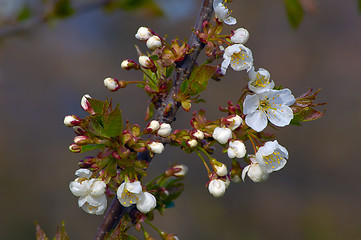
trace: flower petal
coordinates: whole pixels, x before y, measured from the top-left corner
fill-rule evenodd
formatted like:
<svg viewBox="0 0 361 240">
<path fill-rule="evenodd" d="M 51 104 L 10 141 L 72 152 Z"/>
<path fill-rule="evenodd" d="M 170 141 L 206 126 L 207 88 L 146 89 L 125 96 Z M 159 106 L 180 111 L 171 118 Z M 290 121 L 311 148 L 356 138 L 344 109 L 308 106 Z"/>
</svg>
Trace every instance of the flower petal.
<svg viewBox="0 0 361 240">
<path fill-rule="evenodd" d="M 246 124 L 253 129 L 258 132 L 259 132 L 266 128 L 267 124 L 267 118 L 265 113 L 260 110 L 259 110 L 247 115 L 245 119 Z"/>
<path fill-rule="evenodd" d="M 287 106 L 281 106 L 276 109 L 277 110 L 270 109 L 266 112 L 268 112 L 267 116 L 270 122 L 275 125 L 281 127 L 285 126 L 290 124 L 290 122 L 293 118 L 293 112 L 291 108 Z"/>
<path fill-rule="evenodd" d="M 260 105 L 260 101 L 257 95 L 255 94 L 253 95 L 247 95 L 244 101 L 243 106 L 243 113 L 247 115 L 248 114 L 252 113 L 256 111 Z"/>
<path fill-rule="evenodd" d="M 152 194 L 148 192 L 144 192 L 143 196 L 140 199 L 137 203 L 136 206 L 139 211 L 143 213 L 147 213 L 152 210 L 156 207 L 156 199 Z"/>
<path fill-rule="evenodd" d="M 228 17 L 223 19 L 224 23 L 226 23 L 228 25 L 235 25 L 237 22 L 236 18 L 232 17 Z"/>
</svg>

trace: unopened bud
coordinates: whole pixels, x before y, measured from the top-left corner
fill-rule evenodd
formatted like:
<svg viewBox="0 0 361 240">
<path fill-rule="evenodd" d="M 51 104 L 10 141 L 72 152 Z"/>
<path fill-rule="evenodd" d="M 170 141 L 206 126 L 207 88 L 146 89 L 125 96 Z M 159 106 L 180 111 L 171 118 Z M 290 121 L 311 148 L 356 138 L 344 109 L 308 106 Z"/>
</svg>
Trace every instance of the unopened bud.
<svg viewBox="0 0 361 240">
<path fill-rule="evenodd" d="M 74 137 L 74 142 L 75 144 L 80 146 L 92 143 L 94 142 L 88 137 L 83 135 L 82 136 L 78 136 Z"/>
<path fill-rule="evenodd" d="M 151 30 L 149 28 L 145 27 L 140 27 L 135 35 L 135 37 L 139 40 L 145 41 L 149 39 L 149 38 L 154 35 L 153 34 Z"/>
<path fill-rule="evenodd" d="M 139 65 L 133 60 L 129 59 L 122 61 L 121 66 L 122 69 L 130 70 L 131 69 L 139 69 Z"/>
<path fill-rule="evenodd" d="M 226 175 L 227 175 L 228 172 L 227 169 L 226 165 L 213 159 L 211 162 L 211 163 L 213 167 L 213 168 L 218 176 L 222 177 Z"/>
<path fill-rule="evenodd" d="M 152 142 L 148 144 L 148 146 L 152 152 L 157 153 L 155 154 L 159 154 L 163 152 L 164 150 L 164 145 L 162 143 L 158 142 Z"/>
<path fill-rule="evenodd" d="M 189 140 L 187 141 L 187 145 L 192 148 L 196 147 L 198 145 L 198 141 L 194 139 Z"/>
<path fill-rule="evenodd" d="M 73 127 L 79 125 L 81 123 L 82 119 L 77 116 L 73 115 L 68 115 L 66 116 L 65 116 L 64 120 L 64 124 L 68 127 Z"/>
<path fill-rule="evenodd" d="M 146 44 L 147 46 L 150 50 L 153 50 L 162 46 L 162 42 L 160 38 L 161 37 L 159 37 L 155 35 L 151 37 L 147 40 Z"/>
<path fill-rule="evenodd" d="M 88 98 L 91 98 L 90 95 L 86 94 L 82 97 L 81 102 L 81 107 L 86 111 L 91 114 L 94 114 L 95 113 L 93 109 L 88 100 Z"/>
<path fill-rule="evenodd" d="M 82 127 L 78 126 L 74 126 L 73 128 L 74 132 L 78 135 L 84 135 L 86 132 Z"/>
<path fill-rule="evenodd" d="M 238 43 L 242 44 L 246 43 L 249 37 L 249 33 L 246 29 L 242 28 L 238 28 L 236 31 L 232 31 L 232 34 L 230 40 L 234 43 Z"/>
<path fill-rule="evenodd" d="M 173 166 L 173 176 L 179 177 L 183 177 L 187 174 L 188 170 L 188 167 L 182 164 L 178 165 Z"/>
<path fill-rule="evenodd" d="M 226 189 L 226 185 L 224 181 L 219 179 L 214 179 L 210 181 L 208 187 L 209 192 L 215 197 L 220 197 L 224 195 Z"/>
<path fill-rule="evenodd" d="M 148 124 L 147 129 L 149 131 L 155 131 L 159 129 L 160 128 L 160 124 L 157 120 L 153 120 Z"/>
<path fill-rule="evenodd" d="M 235 115 L 235 116 L 227 118 L 227 120 L 226 120 L 229 126 L 232 131 L 239 127 L 243 122 L 243 120 L 239 115 Z"/>
<path fill-rule="evenodd" d="M 193 133 L 193 136 L 200 140 L 204 139 L 204 133 L 202 131 L 198 130 L 197 131 Z"/>
<path fill-rule="evenodd" d="M 118 90 L 120 87 L 119 81 L 117 79 L 111 78 L 108 78 L 104 79 L 104 84 L 107 89 L 113 92 Z"/>
<path fill-rule="evenodd" d="M 158 130 L 157 134 L 162 137 L 168 137 L 170 134 L 172 130 L 171 125 L 167 123 L 162 123 L 160 126 L 159 130 Z"/>
<path fill-rule="evenodd" d="M 76 144 L 72 144 L 69 146 L 69 150 L 74 153 L 80 153 L 81 151 L 81 147 Z"/>
<path fill-rule="evenodd" d="M 152 59 L 146 56 L 140 56 L 138 60 L 140 65 L 144 68 L 147 69 L 152 69 L 152 70 L 156 68 L 156 67 Z"/>
</svg>

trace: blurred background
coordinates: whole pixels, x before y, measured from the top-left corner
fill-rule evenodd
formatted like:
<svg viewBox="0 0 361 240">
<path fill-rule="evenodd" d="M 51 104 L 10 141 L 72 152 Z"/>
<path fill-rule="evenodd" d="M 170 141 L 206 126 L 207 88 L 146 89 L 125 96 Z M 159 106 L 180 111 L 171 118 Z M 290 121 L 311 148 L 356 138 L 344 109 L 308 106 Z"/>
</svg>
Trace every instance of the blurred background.
<svg viewBox="0 0 361 240">
<path fill-rule="evenodd" d="M 237 26 L 224 28 L 225 34 L 241 26 L 249 30 L 250 38 L 246 44 L 253 52 L 255 66 L 266 68 L 277 85 L 290 88 L 297 97 L 311 87 L 315 89 L 322 88 L 317 101 L 328 102 L 326 116 L 317 121 L 306 123 L 301 127 L 291 126 L 277 131 L 279 143 L 288 149 L 290 157 L 285 168 L 271 175 L 268 181 L 257 184 L 247 179 L 245 183 L 231 184 L 224 197 L 217 199 L 211 196 L 205 186 L 208 179 L 201 162 L 196 155 L 187 155 L 176 149 L 167 148 L 165 152 L 154 159 L 149 170 L 150 177 L 162 172 L 171 164 L 176 162 L 188 165 L 190 174 L 185 178 L 185 191 L 175 203 L 177 207 L 167 210 L 163 217 L 156 213 L 155 224 L 164 231 L 177 234 L 180 239 L 227 239 L 262 240 L 285 239 L 302 240 L 341 239 L 354 240 L 361 239 L 361 200 L 360 181 L 361 158 L 357 150 L 360 146 L 361 122 L 361 16 L 357 9 L 357 1 L 316 0 L 317 11 L 307 15 L 296 31 L 289 26 L 282 0 L 237 0 L 229 5 L 238 21 Z M 141 74 L 120 69 L 122 59 L 136 58 L 135 43 L 145 52 L 146 46 L 133 37 L 139 26 L 146 26 L 169 39 L 177 36 L 181 39 L 188 38 L 202 0 L 164 0 L 158 2 L 165 13 L 164 17 L 152 18 L 141 12 L 137 14 L 120 11 L 106 13 L 102 10 L 95 10 L 60 21 L 51 26 L 44 24 L 24 33 L 2 39 L 0 43 L 0 151 L 1 155 L 0 164 L 0 233 L 1 239 L 35 239 L 35 219 L 51 239 L 55 235 L 56 227 L 63 219 L 70 239 L 93 239 L 103 217 L 89 215 L 77 207 L 77 199 L 69 190 L 69 182 L 75 179 L 74 173 L 78 168 L 78 161 L 88 155 L 70 153 L 67 146 L 72 143 L 74 135 L 73 130 L 63 126 L 64 115 L 73 114 L 83 117 L 87 116 L 80 106 L 80 98 L 87 93 L 99 100 L 108 96 L 123 109 L 123 118 L 145 127 L 144 115 L 147 98 L 144 92 L 132 85 L 115 93 L 110 93 L 103 85 L 103 78 L 110 77 L 126 80 L 138 80 Z M 200 96 L 208 102 L 193 106 L 192 110 L 207 109 L 207 118 L 212 120 L 224 115 L 217 110 L 219 105 L 225 106 L 228 100 L 236 101 L 246 83 L 245 74 L 229 70 L 226 77 L 220 82 L 211 81 L 206 92 Z M 180 111 L 172 129 L 188 127 L 191 114 Z M 231 165 L 227 156 L 219 154 L 217 159 Z M 157 240 L 157 235 L 151 232 Z"/>
</svg>

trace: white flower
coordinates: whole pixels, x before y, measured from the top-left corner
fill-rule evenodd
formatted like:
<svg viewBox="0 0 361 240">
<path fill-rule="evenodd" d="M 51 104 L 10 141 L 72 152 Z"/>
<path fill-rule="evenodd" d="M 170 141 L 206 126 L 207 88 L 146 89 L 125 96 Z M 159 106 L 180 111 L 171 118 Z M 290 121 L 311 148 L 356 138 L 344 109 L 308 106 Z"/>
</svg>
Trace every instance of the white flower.
<svg viewBox="0 0 361 240">
<path fill-rule="evenodd" d="M 72 181 L 69 185 L 70 190 L 74 195 L 79 197 L 78 204 L 82 209 L 88 213 L 93 214 L 99 215 L 103 214 L 107 206 L 107 200 L 105 195 L 106 185 L 103 181 L 99 179 L 93 178 L 89 180 L 92 174 L 90 170 L 86 169 L 78 169 L 75 174 L 79 177 Z"/>
<path fill-rule="evenodd" d="M 283 168 L 287 162 L 288 156 L 288 151 L 282 146 L 278 144 L 277 140 L 273 140 L 275 141 L 269 141 L 264 144 L 264 146 L 260 147 L 257 152 L 255 156 L 256 161 L 265 173 L 270 173 L 276 171 L 277 171 Z"/>
<path fill-rule="evenodd" d="M 133 204 L 136 204 L 137 209 L 142 212 L 146 213 L 154 209 L 156 205 L 156 201 L 155 197 L 151 194 L 147 192 L 142 192 L 142 187 L 139 181 L 134 181 L 136 182 L 123 182 L 119 187 L 117 191 L 117 197 L 121 205 L 125 206 L 123 207 L 128 207 Z"/>
<path fill-rule="evenodd" d="M 148 144 L 149 147 L 151 151 L 157 154 L 159 154 L 163 152 L 164 150 L 164 145 L 162 143 L 158 142 L 152 142 Z"/>
<path fill-rule="evenodd" d="M 173 169 L 179 169 L 179 171 L 173 173 L 174 176 L 179 177 L 183 177 L 187 174 L 188 170 L 188 167 L 182 164 L 177 165 L 173 166 Z"/>
<path fill-rule="evenodd" d="M 155 131 L 159 129 L 160 125 L 160 123 L 156 120 L 152 120 L 149 124 L 147 128 L 148 130 Z"/>
<path fill-rule="evenodd" d="M 172 130 L 171 125 L 167 123 L 163 123 L 159 125 L 161 126 L 160 127 L 157 133 L 159 136 L 164 137 L 168 137 L 170 134 Z"/>
<path fill-rule="evenodd" d="M 264 181 L 268 179 L 269 175 L 268 173 L 264 172 L 257 162 L 252 162 L 251 164 L 245 167 L 242 171 L 242 180 L 244 181 L 246 173 L 247 173 L 248 177 L 254 182 L 260 182 Z"/>
<path fill-rule="evenodd" d="M 214 10 L 216 18 L 217 18 L 221 21 L 223 21 L 228 25 L 233 25 L 237 23 L 236 19 L 232 17 L 230 17 L 231 13 L 231 12 L 224 4 L 224 0 L 214 0 L 213 5 Z"/>
<path fill-rule="evenodd" d="M 153 37 L 153 34 L 149 28 L 145 27 L 140 27 L 135 35 L 135 36 L 138 40 L 142 40 L 143 41 L 148 40 L 152 35 Z"/>
<path fill-rule="evenodd" d="M 227 122 L 229 123 L 228 125 L 232 131 L 239 127 L 243 122 L 243 120 L 239 115 L 235 115 L 234 117 L 227 118 Z"/>
<path fill-rule="evenodd" d="M 239 43 L 242 44 L 246 43 L 249 37 L 249 32 L 244 28 L 238 28 L 237 30 L 233 32 L 231 38 L 230 37 L 231 42 L 235 43 Z"/>
<path fill-rule="evenodd" d="M 189 147 L 193 148 L 197 146 L 198 145 L 198 141 L 194 139 L 190 139 L 192 140 L 188 140 L 187 143 Z"/>
<path fill-rule="evenodd" d="M 147 40 L 146 45 L 150 50 L 153 50 L 162 46 L 162 43 L 160 37 L 159 37 L 155 35 L 153 36 L 152 36 Z"/>
<path fill-rule="evenodd" d="M 211 194 L 215 197 L 220 197 L 224 195 L 226 189 L 226 185 L 224 181 L 219 179 L 215 179 L 209 182 L 208 189 Z"/>
<path fill-rule="evenodd" d="M 221 166 L 219 166 L 216 164 L 213 165 L 214 168 L 217 175 L 221 177 L 227 175 L 228 171 L 227 172 L 227 168 L 225 164 L 221 163 Z"/>
<path fill-rule="evenodd" d="M 281 90 L 271 90 L 257 94 L 251 95 L 247 95 L 244 101 L 243 106 L 243 113 L 247 115 L 245 119 L 246 124 L 253 129 L 258 132 L 262 131 L 267 125 L 267 118 L 273 124 L 277 126 L 282 127 L 290 124 L 290 122 L 293 118 L 293 111 L 289 106 L 296 102 L 294 97 L 289 89 L 283 89 Z"/>
<path fill-rule="evenodd" d="M 156 207 L 156 199 L 152 194 L 148 192 L 144 192 L 143 194 L 138 201 L 137 200 L 136 206 L 139 211 L 143 213 L 147 213 L 152 210 Z"/>
<path fill-rule="evenodd" d="M 254 70 L 254 67 L 252 67 L 250 71 L 248 73 L 249 78 L 248 87 L 250 90 L 256 93 L 261 93 L 266 91 L 271 90 L 274 88 L 274 82 L 271 80 L 270 82 L 270 74 L 266 69 L 260 68 L 259 69 L 256 73 Z"/>
<path fill-rule="evenodd" d="M 119 201 L 124 207 L 128 207 L 133 204 L 136 204 L 140 198 L 143 194 L 142 187 L 139 181 L 134 181 L 136 182 L 123 182 L 119 187 L 117 191 L 117 197 Z"/>
<path fill-rule="evenodd" d="M 204 133 L 202 131 L 198 130 L 194 133 L 193 132 L 193 136 L 198 139 L 200 140 L 204 139 Z"/>
<path fill-rule="evenodd" d="M 228 157 L 231 158 L 242 158 L 244 157 L 246 153 L 246 149 L 245 144 L 241 141 L 239 140 L 229 141 L 229 147 L 227 151 Z"/>
<path fill-rule="evenodd" d="M 232 138 L 232 133 L 231 129 L 224 127 L 216 127 L 213 132 L 212 137 L 216 140 L 221 144 L 224 144 L 228 142 L 228 140 Z"/>
<path fill-rule="evenodd" d="M 110 78 L 106 78 L 105 80 L 104 78 L 104 84 L 107 89 L 113 92 L 118 90 L 120 87 L 119 83 L 117 79 Z"/>
<path fill-rule="evenodd" d="M 233 44 L 225 49 L 224 56 L 223 54 L 224 61 L 222 62 L 221 69 L 222 74 L 225 75 L 227 69 L 229 65 L 236 71 L 240 71 L 245 70 L 249 71 L 253 65 L 253 59 L 251 50 L 243 45 L 244 44 Z"/>
</svg>

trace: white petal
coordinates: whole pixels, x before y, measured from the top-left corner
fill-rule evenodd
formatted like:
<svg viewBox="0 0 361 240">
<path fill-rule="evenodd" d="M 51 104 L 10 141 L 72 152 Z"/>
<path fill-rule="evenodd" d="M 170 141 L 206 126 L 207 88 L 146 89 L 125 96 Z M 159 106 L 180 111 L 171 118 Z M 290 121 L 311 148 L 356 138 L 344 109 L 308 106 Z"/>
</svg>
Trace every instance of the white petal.
<svg viewBox="0 0 361 240">
<path fill-rule="evenodd" d="M 247 165 L 242 171 L 242 180 L 244 181 L 247 171 L 248 172 L 251 165 Z"/>
<path fill-rule="evenodd" d="M 221 67 L 221 71 L 224 76 L 226 73 L 226 71 L 230 63 L 230 59 L 231 60 L 229 56 L 228 58 L 227 58 L 222 62 Z"/>
<path fill-rule="evenodd" d="M 209 183 L 208 188 L 209 192 L 215 197 L 220 197 L 224 195 L 226 189 L 226 185 L 224 181 L 218 179 L 214 179 Z"/>
<path fill-rule="evenodd" d="M 226 23 L 228 25 L 235 25 L 237 22 L 236 18 L 232 17 L 228 17 L 223 19 L 224 23 Z"/>
<path fill-rule="evenodd" d="M 75 196 L 79 196 L 79 197 L 87 194 L 88 188 L 86 183 L 84 182 L 86 181 L 81 182 L 75 181 L 71 181 L 69 185 L 70 190 Z"/>
<path fill-rule="evenodd" d="M 93 183 L 90 188 L 90 194 L 94 197 L 103 195 L 106 189 L 106 184 L 102 181 L 98 179 L 96 179 Z"/>
<path fill-rule="evenodd" d="M 247 115 L 248 114 L 252 113 L 256 111 L 260 105 L 260 102 L 259 97 L 255 94 L 253 95 L 247 95 L 244 101 L 243 106 L 243 113 Z"/>
<path fill-rule="evenodd" d="M 228 157 L 231 158 L 231 159 L 236 157 L 236 153 L 234 149 L 232 148 L 228 148 L 227 151 Z"/>
<path fill-rule="evenodd" d="M 266 128 L 267 124 L 267 118 L 265 113 L 259 110 L 247 115 L 245 119 L 246 124 L 253 129 L 258 132 L 259 132 Z"/>
<path fill-rule="evenodd" d="M 89 169 L 78 169 L 75 173 L 75 175 L 80 177 L 89 179 L 91 177 L 92 173 Z"/>
<path fill-rule="evenodd" d="M 271 123 L 277 126 L 282 127 L 290 124 L 290 122 L 293 118 L 293 112 L 291 108 L 287 106 L 281 106 L 274 110 L 268 111 L 269 114 L 267 116 Z"/>
<path fill-rule="evenodd" d="M 136 206 L 139 211 L 143 213 L 146 213 L 152 210 L 156 207 L 156 199 L 152 194 L 148 192 L 144 192 L 144 194 L 137 203 Z"/>
</svg>

